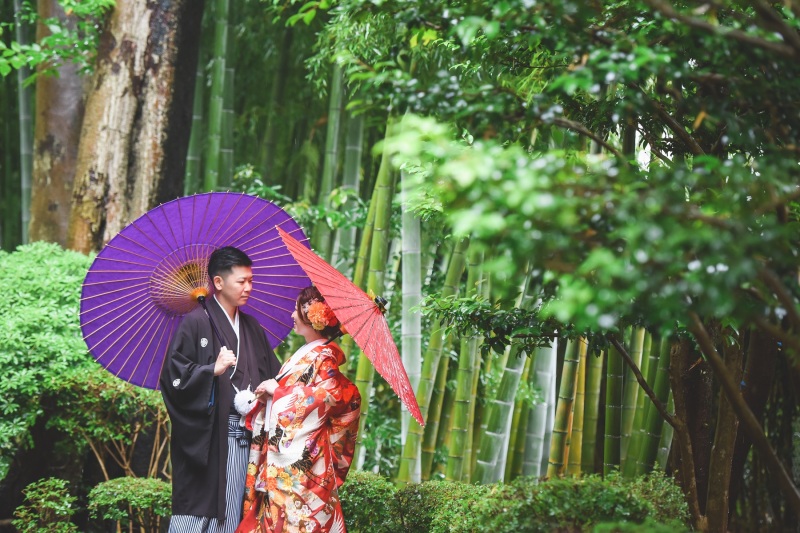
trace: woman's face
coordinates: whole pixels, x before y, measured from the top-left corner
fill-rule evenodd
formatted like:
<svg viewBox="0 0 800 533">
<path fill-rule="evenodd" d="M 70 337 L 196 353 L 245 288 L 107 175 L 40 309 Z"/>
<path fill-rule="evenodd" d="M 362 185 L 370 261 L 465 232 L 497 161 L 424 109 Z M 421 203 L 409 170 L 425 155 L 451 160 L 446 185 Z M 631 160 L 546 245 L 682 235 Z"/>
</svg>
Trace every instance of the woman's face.
<svg viewBox="0 0 800 533">
<path fill-rule="evenodd" d="M 314 333 L 315 331 L 311 325 L 304 323 L 298 314 L 298 312 L 295 308 L 295 310 L 292 314 L 292 318 L 294 322 L 294 331 L 299 335 L 305 337 L 310 334 Z"/>
</svg>

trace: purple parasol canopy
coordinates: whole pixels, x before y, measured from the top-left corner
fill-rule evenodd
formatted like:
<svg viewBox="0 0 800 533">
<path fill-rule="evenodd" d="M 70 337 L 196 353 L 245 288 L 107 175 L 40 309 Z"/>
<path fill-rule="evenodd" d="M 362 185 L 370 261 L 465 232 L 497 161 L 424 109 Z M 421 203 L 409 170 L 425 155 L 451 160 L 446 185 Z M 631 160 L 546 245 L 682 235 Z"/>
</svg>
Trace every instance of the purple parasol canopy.
<svg viewBox="0 0 800 533">
<path fill-rule="evenodd" d="M 283 210 L 271 202 L 246 194 L 215 192 L 181 198 L 154 208 L 123 229 L 98 254 L 86 275 L 82 290 L 80 319 L 82 332 L 89 350 L 98 362 L 117 377 L 139 386 L 156 389 L 169 344 L 182 316 L 198 306 L 196 295 L 205 289 L 213 294 L 213 286 L 207 276 L 207 259 L 216 248 L 234 246 L 245 252 L 253 262 L 253 287 L 244 311 L 256 318 L 264 329 L 273 349 L 287 336 L 293 326 L 291 316 L 299 290 L 311 284 L 310 280 L 289 252 L 278 233 L 278 227 L 306 243 L 307 239 L 297 223 Z"/>
</svg>

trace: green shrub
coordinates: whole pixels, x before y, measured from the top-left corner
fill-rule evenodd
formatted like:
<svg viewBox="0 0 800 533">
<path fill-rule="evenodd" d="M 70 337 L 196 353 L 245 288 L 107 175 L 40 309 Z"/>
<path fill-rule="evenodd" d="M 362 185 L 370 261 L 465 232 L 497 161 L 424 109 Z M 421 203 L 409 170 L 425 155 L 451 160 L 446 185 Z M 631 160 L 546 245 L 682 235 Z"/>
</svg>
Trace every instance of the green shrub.
<svg viewBox="0 0 800 533">
<path fill-rule="evenodd" d="M 66 480 L 55 478 L 47 478 L 30 484 L 24 490 L 25 502 L 15 510 L 13 525 L 20 533 L 33 533 L 43 531 L 69 533 L 77 531 L 77 527 L 69 521 L 75 512 L 73 505 L 77 499 L 69 494 Z"/>
<path fill-rule="evenodd" d="M 339 491 L 343 513 L 348 531 L 352 533 L 390 533 L 397 531 L 392 508 L 396 491 L 395 486 L 383 477 L 369 472 L 353 470 L 349 472 L 346 480 Z"/>
<path fill-rule="evenodd" d="M 140 528 L 146 531 L 160 531 L 161 517 L 167 517 L 171 515 L 171 484 L 157 478 L 146 478 L 120 477 L 101 483 L 92 489 L 89 494 L 89 508 L 91 517 L 117 521 L 124 529 L 131 525 L 135 528 Z"/>
<path fill-rule="evenodd" d="M 652 531 L 660 533 L 677 533 L 687 531 L 688 511 L 681 491 L 673 481 L 662 473 L 655 473 L 630 481 L 614 475 L 602 480 L 599 476 L 542 481 L 532 478 L 520 478 L 511 483 L 482 486 L 443 481 L 430 481 L 419 484 L 410 484 L 397 489 L 383 477 L 365 472 L 351 472 L 341 492 L 343 508 L 348 529 L 353 533 L 373 532 L 382 533 L 477 533 L 487 531 L 494 533 L 572 532 L 593 531 L 608 533 L 622 533 L 630 531 Z"/>
<path fill-rule="evenodd" d="M 448 481 L 429 481 L 419 484 L 409 484 L 398 490 L 395 499 L 395 507 L 398 518 L 398 524 L 403 527 L 397 531 L 433 531 L 435 526 L 437 531 L 449 531 L 450 516 L 458 517 L 463 503 L 469 508 L 469 502 L 475 500 L 486 491 L 485 487 Z"/>
<path fill-rule="evenodd" d="M 55 387 L 54 401 L 56 412 L 48 421 L 48 426 L 56 429 L 66 437 L 65 442 L 72 445 L 88 443 L 103 472 L 107 475 L 114 463 L 123 469 L 122 476 L 155 475 L 160 472 L 168 458 L 166 447 L 162 445 L 167 433 L 167 415 L 160 392 L 134 386 L 116 377 L 98 365 L 93 365 L 87 369 L 65 372 Z M 152 446 L 146 453 L 152 459 L 145 473 L 143 464 L 138 464 L 138 470 L 134 474 L 130 459 L 134 456 L 133 449 L 137 444 Z M 153 439 L 141 439 L 141 433 L 149 432 Z"/>
<path fill-rule="evenodd" d="M 624 522 L 619 522 L 603 523 L 599 524 L 592 529 L 592 533 L 639 533 L 643 532 L 652 533 L 687 533 L 691 531 L 688 527 L 678 521 L 674 520 L 667 523 L 661 523 L 649 517 L 642 523 Z"/>
<path fill-rule="evenodd" d="M 21 446 L 30 446 L 28 430 L 42 414 L 40 399 L 53 391 L 59 380 L 67 371 L 97 365 L 87 351 L 79 326 L 79 312 L 81 284 L 91 261 L 89 257 L 75 252 L 65 251 L 56 245 L 39 242 L 21 247 L 13 253 L 0 252 L 0 269 L 8 286 L 12 288 L 0 298 L 0 362 L 4 375 L 0 383 L 0 479 L 5 477 L 10 460 Z"/>
<path fill-rule="evenodd" d="M 687 524 L 690 520 L 690 515 L 684 494 L 674 480 L 661 471 L 656 470 L 646 475 L 630 480 L 624 480 L 618 477 L 615 482 L 629 490 L 634 496 L 647 503 L 650 507 L 649 517 L 655 522 L 663 524 L 668 524 L 673 522 L 677 524 Z"/>
<path fill-rule="evenodd" d="M 437 508 L 432 514 L 429 532 L 434 533 L 450 533 L 456 525 L 469 519 L 473 513 L 472 509 L 481 501 L 487 498 L 496 489 L 495 485 L 484 486 L 461 483 L 448 483 L 442 487 Z"/>
</svg>

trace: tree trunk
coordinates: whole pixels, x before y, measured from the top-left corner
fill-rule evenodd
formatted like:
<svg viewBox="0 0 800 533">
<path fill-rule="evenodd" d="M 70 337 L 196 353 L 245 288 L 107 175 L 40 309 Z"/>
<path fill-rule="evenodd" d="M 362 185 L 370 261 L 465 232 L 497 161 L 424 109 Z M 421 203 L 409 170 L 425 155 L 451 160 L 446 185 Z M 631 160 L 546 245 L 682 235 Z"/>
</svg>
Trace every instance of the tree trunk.
<svg viewBox="0 0 800 533">
<path fill-rule="evenodd" d="M 779 346 L 777 340 L 767 333 L 760 329 L 753 329 L 750 333 L 746 356 L 747 360 L 742 378 L 743 387 L 742 393 L 748 405 L 757 419 L 762 420 L 766 404 L 772 388 Z M 733 458 L 731 491 L 730 500 L 733 505 L 741 488 L 746 460 L 752 445 L 752 441 L 744 431 L 738 431 Z"/>
<path fill-rule="evenodd" d="M 29 240 L 54 242 L 66 246 L 78 148 L 84 111 L 84 95 L 89 79 L 79 74 L 77 65 L 65 64 L 58 69 L 58 75 L 41 75 L 36 78 L 36 90 L 34 152 L 30 209 Z M 73 22 L 56 0 L 38 1 L 38 14 L 40 18 L 37 28 L 37 42 L 50 34 L 50 30 L 42 21 L 48 18 L 56 18 L 68 25 Z"/>
<path fill-rule="evenodd" d="M 95 75 L 88 95 L 77 161 L 72 210 L 67 240 L 68 247 L 85 253 L 99 248 L 131 221 L 158 203 L 181 195 L 192 112 L 192 102 L 203 2 L 119 0 L 101 38 Z"/>
<path fill-rule="evenodd" d="M 709 468 L 709 482 L 706 509 L 706 516 L 708 517 L 709 531 L 723 533 L 727 531 L 729 510 L 729 497 L 731 481 L 733 456 L 739 421 L 730 403 L 725 396 L 724 391 L 720 391 L 720 396 L 715 435 L 711 456 L 711 462 Z M 724 349 L 725 365 L 737 383 L 741 381 L 743 352 L 743 339 L 738 338 L 729 343 L 727 337 L 724 341 Z"/>
<path fill-rule="evenodd" d="M 698 490 L 692 437 L 686 421 L 688 408 L 687 399 L 687 389 L 685 385 L 686 376 L 689 371 L 690 365 L 696 361 L 697 356 L 689 339 L 682 338 L 679 343 L 674 344 L 670 352 L 670 383 L 673 394 L 677 438 L 678 442 L 677 452 L 679 456 L 679 477 L 696 530 L 707 531 L 707 521 L 700 509 L 698 498 Z"/>
</svg>

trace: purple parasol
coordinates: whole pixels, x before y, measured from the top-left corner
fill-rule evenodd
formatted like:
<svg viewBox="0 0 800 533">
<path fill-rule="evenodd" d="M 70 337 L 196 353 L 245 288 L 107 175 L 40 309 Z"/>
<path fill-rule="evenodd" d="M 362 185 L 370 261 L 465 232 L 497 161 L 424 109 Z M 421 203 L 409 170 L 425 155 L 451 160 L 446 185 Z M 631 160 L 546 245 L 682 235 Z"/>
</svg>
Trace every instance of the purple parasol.
<svg viewBox="0 0 800 533">
<path fill-rule="evenodd" d="M 298 224 L 281 208 L 263 199 L 239 193 L 218 193 L 214 192 L 180 198 L 155 208 L 134 221 L 113 238 L 96 257 L 85 278 L 82 291 L 80 320 L 84 338 L 94 358 L 113 374 L 135 385 L 156 389 L 168 346 L 181 317 L 199 305 L 196 296 L 206 291 L 214 292 L 206 271 L 209 255 L 221 246 L 234 246 L 245 252 L 253 261 L 253 287 L 247 305 L 242 309 L 256 318 L 264 329 L 273 348 L 281 342 L 293 328 L 291 316 L 299 290 L 311 284 L 310 280 L 288 251 L 277 231 L 278 227 L 302 240 L 308 241 Z"/>
</svg>

